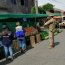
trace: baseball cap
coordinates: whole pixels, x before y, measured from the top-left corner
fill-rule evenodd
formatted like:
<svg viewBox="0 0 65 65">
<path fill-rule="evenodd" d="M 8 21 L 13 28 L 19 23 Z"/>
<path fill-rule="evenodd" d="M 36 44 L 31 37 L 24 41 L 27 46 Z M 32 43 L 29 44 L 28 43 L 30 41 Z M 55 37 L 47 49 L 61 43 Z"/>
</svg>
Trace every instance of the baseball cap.
<svg viewBox="0 0 65 65">
<path fill-rule="evenodd" d="M 6 29 L 7 27 L 8 26 L 4 25 L 3 24 L 2 29 Z"/>
</svg>

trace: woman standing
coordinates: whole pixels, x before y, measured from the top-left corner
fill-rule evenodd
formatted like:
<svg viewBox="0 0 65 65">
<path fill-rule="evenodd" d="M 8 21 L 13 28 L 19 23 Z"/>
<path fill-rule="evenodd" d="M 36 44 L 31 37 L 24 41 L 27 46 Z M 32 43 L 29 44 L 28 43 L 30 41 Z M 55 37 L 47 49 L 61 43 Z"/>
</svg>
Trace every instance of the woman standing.
<svg viewBox="0 0 65 65">
<path fill-rule="evenodd" d="M 23 54 L 26 50 L 25 38 L 25 34 L 23 28 L 22 30 L 22 25 L 21 27 L 19 22 L 16 23 L 16 29 L 15 27 L 16 31 L 16 36 L 19 42 L 20 50 L 21 48 L 21 54 L 23 51 Z"/>
</svg>

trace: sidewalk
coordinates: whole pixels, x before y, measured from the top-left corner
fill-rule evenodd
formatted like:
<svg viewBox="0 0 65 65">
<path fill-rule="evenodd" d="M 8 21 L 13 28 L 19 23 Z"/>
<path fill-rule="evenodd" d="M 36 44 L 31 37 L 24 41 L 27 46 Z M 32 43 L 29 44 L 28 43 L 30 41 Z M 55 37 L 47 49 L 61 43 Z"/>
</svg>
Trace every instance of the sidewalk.
<svg viewBox="0 0 65 65">
<path fill-rule="evenodd" d="M 5 61 L 0 61 L 0 65 L 65 65 L 65 30 L 62 30 L 64 31 L 56 36 L 55 37 L 55 44 L 56 44 L 55 48 L 51 49 L 48 49 L 48 40 L 46 40 L 40 43 L 41 44 L 36 44 L 35 48 L 28 50 L 25 54 L 21 55 L 19 55 L 16 59 L 15 58 L 13 62 L 7 64 Z"/>
</svg>

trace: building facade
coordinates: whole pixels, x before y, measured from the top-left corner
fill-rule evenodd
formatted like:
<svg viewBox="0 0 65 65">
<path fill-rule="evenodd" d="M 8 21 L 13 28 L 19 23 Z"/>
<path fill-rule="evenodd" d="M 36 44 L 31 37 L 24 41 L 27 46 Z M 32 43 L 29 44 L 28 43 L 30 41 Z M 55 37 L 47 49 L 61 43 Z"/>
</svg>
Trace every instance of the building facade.
<svg viewBox="0 0 65 65">
<path fill-rule="evenodd" d="M 31 9 L 34 5 L 34 0 L 0 0 L 0 13 L 26 13 L 26 14 L 31 12 Z"/>
</svg>

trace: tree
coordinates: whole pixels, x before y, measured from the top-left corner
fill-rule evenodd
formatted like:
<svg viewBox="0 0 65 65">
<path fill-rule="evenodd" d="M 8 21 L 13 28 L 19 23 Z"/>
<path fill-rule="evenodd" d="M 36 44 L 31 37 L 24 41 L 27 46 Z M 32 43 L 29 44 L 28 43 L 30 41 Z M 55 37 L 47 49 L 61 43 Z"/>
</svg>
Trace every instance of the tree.
<svg viewBox="0 0 65 65">
<path fill-rule="evenodd" d="M 43 9 L 42 7 L 38 7 L 38 10 L 40 14 L 46 14 L 46 13 Z"/>
<path fill-rule="evenodd" d="M 36 13 L 35 6 L 33 6 L 31 10 L 31 13 L 35 14 Z"/>
<path fill-rule="evenodd" d="M 48 11 L 53 10 L 53 5 L 49 3 L 46 4 L 42 6 L 44 7 L 42 7 L 44 11 Z"/>
<path fill-rule="evenodd" d="M 43 9 L 42 7 L 38 7 L 38 12 L 41 14 L 45 14 L 46 13 Z M 31 10 L 31 13 L 35 14 L 36 12 L 34 5 Z"/>
</svg>

